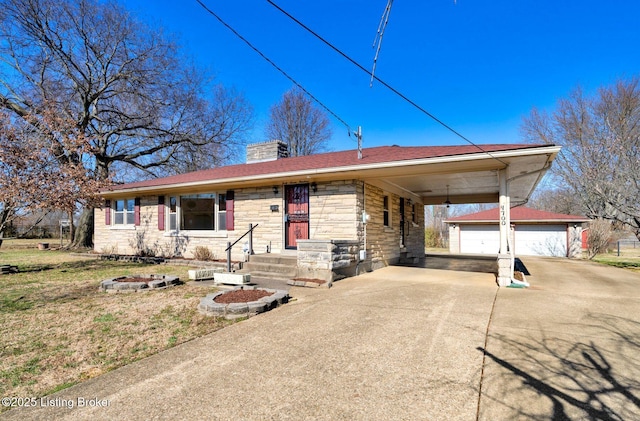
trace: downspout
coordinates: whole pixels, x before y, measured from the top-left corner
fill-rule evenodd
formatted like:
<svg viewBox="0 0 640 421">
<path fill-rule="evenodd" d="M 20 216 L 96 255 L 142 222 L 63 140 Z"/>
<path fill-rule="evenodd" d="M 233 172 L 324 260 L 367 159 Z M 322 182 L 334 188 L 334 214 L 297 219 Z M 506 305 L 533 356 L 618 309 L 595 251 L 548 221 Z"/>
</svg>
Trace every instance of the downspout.
<svg viewBox="0 0 640 421">
<path fill-rule="evenodd" d="M 538 173 L 546 172 L 551 166 L 551 162 L 547 162 L 543 168 L 533 171 L 521 174 L 519 174 L 508 179 L 507 178 L 507 183 L 509 183 L 514 180 L 524 177 L 532 175 Z M 536 184 L 538 184 L 540 180 L 541 176 L 539 176 L 537 182 L 536 180 Z"/>
<path fill-rule="evenodd" d="M 363 249 L 359 250 L 358 259 L 356 265 L 356 276 L 359 276 L 360 264 L 366 260 L 367 240 L 367 224 L 369 217 L 366 211 L 366 186 L 363 180 L 362 184 L 363 188 L 362 189 L 363 194 L 362 201 L 363 204 L 362 209 L 361 221 L 363 228 Z"/>
</svg>

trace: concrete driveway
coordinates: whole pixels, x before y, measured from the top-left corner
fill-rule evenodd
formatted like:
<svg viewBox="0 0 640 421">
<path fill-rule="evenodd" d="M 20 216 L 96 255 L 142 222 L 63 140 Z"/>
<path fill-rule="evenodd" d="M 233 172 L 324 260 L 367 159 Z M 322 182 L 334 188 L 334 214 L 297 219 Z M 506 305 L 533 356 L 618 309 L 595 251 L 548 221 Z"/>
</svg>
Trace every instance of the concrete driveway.
<svg viewBox="0 0 640 421">
<path fill-rule="evenodd" d="M 47 398 L 51 405 L 3 413 L 3 419 L 140 419 L 359 420 L 382 419 L 396 420 L 628 419 L 640 412 L 640 275 L 580 261 L 534 258 L 524 260 L 531 274 L 532 289 L 498 289 L 491 274 L 394 267 L 335 283 L 331 290 L 291 288 L 295 302 L 68 389 Z M 87 406 L 88 399 L 95 399 L 101 406 Z"/>
</svg>

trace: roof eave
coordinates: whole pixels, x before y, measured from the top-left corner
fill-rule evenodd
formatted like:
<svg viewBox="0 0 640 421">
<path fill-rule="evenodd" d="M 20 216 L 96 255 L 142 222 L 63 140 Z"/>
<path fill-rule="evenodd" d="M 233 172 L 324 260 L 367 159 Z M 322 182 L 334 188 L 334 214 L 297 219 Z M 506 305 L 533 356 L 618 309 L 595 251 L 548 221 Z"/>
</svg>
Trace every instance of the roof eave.
<svg viewBox="0 0 640 421">
<path fill-rule="evenodd" d="M 104 197 L 121 196 L 125 194 L 132 194 L 147 193 L 151 194 L 166 190 L 191 189 L 209 186 L 214 187 L 218 186 L 250 183 L 254 185 L 269 184 L 265 182 L 281 181 L 294 178 L 310 178 L 314 176 L 332 175 L 336 178 L 344 178 L 347 174 L 351 177 L 358 173 L 376 170 L 400 168 L 405 169 L 412 166 L 429 165 L 456 162 L 465 162 L 481 160 L 496 160 L 496 169 L 505 165 L 498 159 L 503 159 L 543 154 L 556 155 L 562 147 L 550 145 L 550 146 L 535 147 L 520 149 L 459 155 L 404 160 L 367 164 L 359 164 L 335 167 L 311 169 L 235 177 L 212 180 L 202 180 L 193 182 L 165 184 L 154 186 L 145 186 L 108 190 L 100 193 Z"/>
</svg>

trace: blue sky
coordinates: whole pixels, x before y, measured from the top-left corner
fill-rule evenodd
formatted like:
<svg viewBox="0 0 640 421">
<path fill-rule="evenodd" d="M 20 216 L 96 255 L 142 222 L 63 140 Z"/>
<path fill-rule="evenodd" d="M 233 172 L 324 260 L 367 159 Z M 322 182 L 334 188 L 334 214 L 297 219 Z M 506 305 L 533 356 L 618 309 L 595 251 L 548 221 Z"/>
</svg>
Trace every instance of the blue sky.
<svg viewBox="0 0 640 421">
<path fill-rule="evenodd" d="M 519 131 L 521 120 L 534 107 L 550 109 L 579 84 L 589 93 L 618 79 L 640 75 L 640 0 L 456 0 L 397 1 L 393 4 L 377 64 L 376 75 L 475 143 L 509 143 L 522 141 Z M 449 145 L 465 143 L 377 82 L 369 88 L 369 76 L 327 47 L 264 0 L 202 0 L 205 4 L 300 83 L 354 129 L 362 125 L 364 147 L 384 145 Z M 212 72 L 217 81 L 240 90 L 254 106 L 257 121 L 251 140 L 262 141 L 270 107 L 292 86 L 290 82 L 210 15 L 194 0 L 121 0 L 125 6 L 144 21 L 160 25 L 177 36 L 189 57 Z M 375 52 L 372 45 L 387 0 L 319 1 L 273 0 L 280 6 L 367 68 L 371 69 Z M 334 133 L 329 146 L 333 151 L 356 147 L 355 139 L 339 121 L 332 119 Z"/>
</svg>

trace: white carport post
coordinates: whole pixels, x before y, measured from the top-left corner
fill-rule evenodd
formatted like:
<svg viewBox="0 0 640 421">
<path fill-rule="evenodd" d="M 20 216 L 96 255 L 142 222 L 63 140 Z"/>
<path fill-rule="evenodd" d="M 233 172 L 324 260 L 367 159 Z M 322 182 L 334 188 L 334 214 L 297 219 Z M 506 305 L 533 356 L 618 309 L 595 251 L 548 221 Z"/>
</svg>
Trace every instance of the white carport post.
<svg viewBox="0 0 640 421">
<path fill-rule="evenodd" d="M 499 211 L 500 219 L 499 224 L 500 248 L 497 260 L 498 266 L 498 272 L 497 281 L 499 286 L 510 286 L 513 275 L 511 265 L 511 254 L 512 250 L 509 249 L 509 243 L 508 238 L 510 234 L 510 200 L 507 176 L 507 169 L 503 169 L 498 171 L 499 185 Z"/>
</svg>

